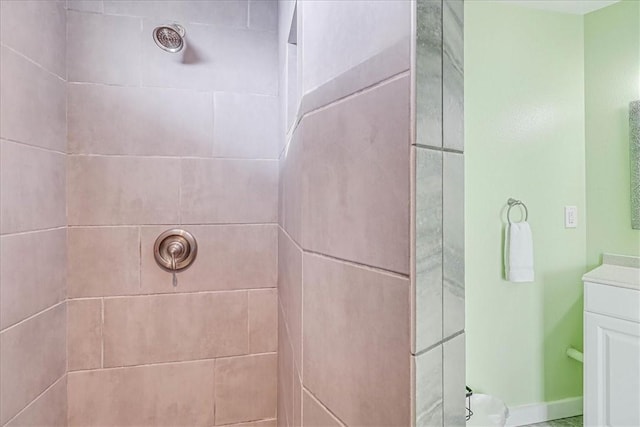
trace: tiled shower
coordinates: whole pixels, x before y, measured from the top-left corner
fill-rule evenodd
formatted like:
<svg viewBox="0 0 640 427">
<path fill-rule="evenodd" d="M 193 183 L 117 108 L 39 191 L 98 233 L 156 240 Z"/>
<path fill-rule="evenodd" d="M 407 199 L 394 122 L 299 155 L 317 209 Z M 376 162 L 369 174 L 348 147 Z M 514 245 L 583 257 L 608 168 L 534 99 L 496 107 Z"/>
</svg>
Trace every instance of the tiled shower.
<svg viewBox="0 0 640 427">
<path fill-rule="evenodd" d="M 137 0 L 0 0 L 1 46 L 0 135 L 1 141 L 0 426 L 349 426 L 464 425 L 464 343 L 462 217 L 462 0 L 374 1 L 355 2 L 248 0 L 166 1 Z M 173 277 L 155 263 L 153 248 L 157 236 L 169 228 L 184 228 L 198 240 L 198 254 L 193 264 Z M 153 28 L 175 22 L 186 29 L 186 48 L 179 54 L 164 53 L 152 41 Z"/>
</svg>

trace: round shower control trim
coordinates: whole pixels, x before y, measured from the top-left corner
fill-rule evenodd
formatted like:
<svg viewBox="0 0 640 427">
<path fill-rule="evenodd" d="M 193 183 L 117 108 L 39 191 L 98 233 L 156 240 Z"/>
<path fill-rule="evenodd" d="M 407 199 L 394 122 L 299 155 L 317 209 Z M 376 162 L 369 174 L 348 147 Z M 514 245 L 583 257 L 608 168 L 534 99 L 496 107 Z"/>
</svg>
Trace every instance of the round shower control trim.
<svg viewBox="0 0 640 427">
<path fill-rule="evenodd" d="M 160 266 L 169 271 L 177 271 L 188 267 L 195 259 L 197 252 L 197 243 L 195 237 L 187 231 L 182 229 L 170 229 L 160 234 L 156 240 L 154 246 L 154 254 L 156 261 Z"/>
</svg>

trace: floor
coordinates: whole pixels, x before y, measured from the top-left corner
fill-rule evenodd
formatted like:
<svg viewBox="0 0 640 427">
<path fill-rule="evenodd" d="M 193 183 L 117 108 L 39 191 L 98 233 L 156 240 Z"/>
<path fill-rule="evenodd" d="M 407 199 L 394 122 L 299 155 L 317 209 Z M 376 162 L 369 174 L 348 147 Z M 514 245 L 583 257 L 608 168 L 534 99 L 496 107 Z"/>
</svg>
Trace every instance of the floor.
<svg viewBox="0 0 640 427">
<path fill-rule="evenodd" d="M 583 427 L 583 416 L 576 416 L 578 417 L 565 418 L 531 425 L 527 427 Z"/>
</svg>

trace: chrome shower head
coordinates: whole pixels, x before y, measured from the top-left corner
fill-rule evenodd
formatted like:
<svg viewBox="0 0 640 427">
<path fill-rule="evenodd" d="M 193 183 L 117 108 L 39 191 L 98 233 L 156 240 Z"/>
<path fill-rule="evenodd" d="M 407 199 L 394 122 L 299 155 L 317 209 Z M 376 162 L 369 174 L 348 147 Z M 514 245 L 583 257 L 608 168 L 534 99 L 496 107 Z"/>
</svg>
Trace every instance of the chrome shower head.
<svg viewBox="0 0 640 427">
<path fill-rule="evenodd" d="M 167 52 L 176 53 L 182 50 L 184 46 L 185 29 L 181 26 L 177 24 L 166 25 L 157 27 L 153 30 L 153 37 L 155 42 L 159 47 Z"/>
</svg>

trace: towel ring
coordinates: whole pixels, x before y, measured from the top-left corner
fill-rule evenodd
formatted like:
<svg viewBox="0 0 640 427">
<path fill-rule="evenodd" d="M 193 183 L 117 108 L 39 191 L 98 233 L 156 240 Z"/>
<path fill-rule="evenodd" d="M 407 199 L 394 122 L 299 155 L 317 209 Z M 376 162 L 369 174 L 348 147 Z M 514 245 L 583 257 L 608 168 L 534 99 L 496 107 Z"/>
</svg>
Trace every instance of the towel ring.
<svg viewBox="0 0 640 427">
<path fill-rule="evenodd" d="M 525 217 L 524 221 L 528 221 L 528 210 L 526 206 L 522 201 L 511 198 L 509 198 L 507 202 L 509 207 L 507 211 L 507 219 L 509 224 L 511 224 L 512 223 L 510 219 L 510 212 L 512 208 L 513 207 L 519 205 L 523 207 L 525 211 Z"/>
</svg>

